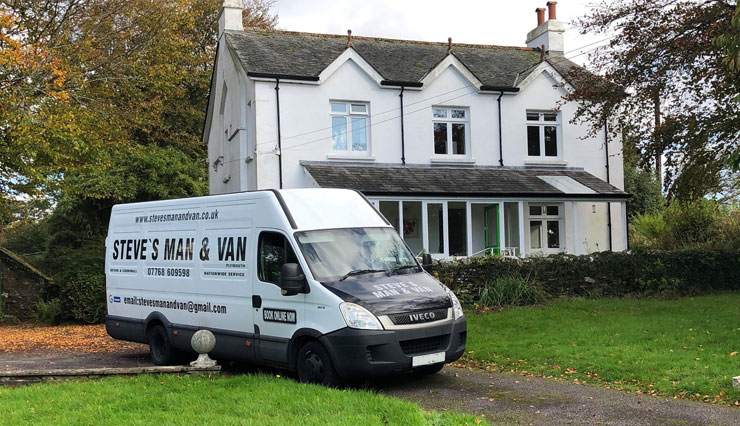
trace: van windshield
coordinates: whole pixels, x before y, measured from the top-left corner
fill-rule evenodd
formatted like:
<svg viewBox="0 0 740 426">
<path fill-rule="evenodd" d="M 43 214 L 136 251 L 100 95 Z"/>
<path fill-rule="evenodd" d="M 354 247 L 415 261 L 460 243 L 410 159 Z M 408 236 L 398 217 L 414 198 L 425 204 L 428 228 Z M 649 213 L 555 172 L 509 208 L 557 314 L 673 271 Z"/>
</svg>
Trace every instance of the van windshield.
<svg viewBox="0 0 740 426">
<path fill-rule="evenodd" d="M 352 228 L 346 229 L 323 230 L 296 232 L 295 235 L 301 250 L 315 278 L 319 281 L 336 281 L 366 274 L 380 273 L 397 274 L 417 272 L 421 271 L 418 263 L 399 236 L 392 228 Z"/>
</svg>

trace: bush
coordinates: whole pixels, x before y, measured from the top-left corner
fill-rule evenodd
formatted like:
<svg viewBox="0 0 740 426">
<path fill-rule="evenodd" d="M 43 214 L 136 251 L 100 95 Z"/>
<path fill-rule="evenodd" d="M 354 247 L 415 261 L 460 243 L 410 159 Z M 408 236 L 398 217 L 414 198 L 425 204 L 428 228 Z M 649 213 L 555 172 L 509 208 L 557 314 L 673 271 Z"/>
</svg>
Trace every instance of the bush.
<svg viewBox="0 0 740 426">
<path fill-rule="evenodd" d="M 631 225 L 632 247 L 665 250 L 677 250 L 690 248 L 701 249 L 740 249 L 740 209 L 736 207 L 719 205 L 716 201 L 704 199 L 692 202 L 682 203 L 674 202 L 663 211 L 647 214 L 641 214 L 636 216 Z"/>
<path fill-rule="evenodd" d="M 534 284 L 529 282 L 529 277 L 511 276 L 502 276 L 488 282 L 484 285 L 479 298 L 480 304 L 485 307 L 504 306 L 510 305 L 517 306 L 534 305 L 544 301 L 544 293 Z"/>
<path fill-rule="evenodd" d="M 664 240 L 667 234 L 667 226 L 663 212 L 658 213 L 638 214 L 633 220 L 631 229 L 633 234 L 631 242 L 633 246 L 642 246 L 654 248 L 663 248 L 666 244 Z"/>
<path fill-rule="evenodd" d="M 580 256 L 568 255 L 554 255 L 546 257 L 531 257 L 523 259 L 496 257 L 465 259 L 441 262 L 434 265 L 430 271 L 453 290 L 464 304 L 470 305 L 481 301 L 484 290 L 497 280 L 509 277 L 529 277 L 528 283 L 537 283 L 537 287 L 544 295 L 556 297 L 563 296 L 602 297 L 692 295 L 717 291 L 740 290 L 740 250 L 681 250 L 674 251 L 603 252 Z"/>
<path fill-rule="evenodd" d="M 69 282 L 64 286 L 65 290 L 62 299 L 64 312 L 70 319 L 76 322 L 95 323 L 100 323 L 105 320 L 106 311 L 105 276 L 101 273 L 78 277 L 74 280 Z"/>
<path fill-rule="evenodd" d="M 702 246 L 708 243 L 714 242 L 718 242 L 720 238 L 719 229 L 719 224 L 722 213 L 718 204 L 714 201 L 705 199 L 701 199 L 697 201 L 688 203 L 673 203 L 666 209 L 665 216 L 665 220 L 669 231 L 673 239 L 674 248 L 697 246 Z"/>
<path fill-rule="evenodd" d="M 63 310 L 61 301 L 58 299 L 53 299 L 47 302 L 42 300 L 38 301 L 35 308 L 34 317 L 34 321 L 41 323 L 55 325 L 60 323 L 63 318 Z"/>
</svg>

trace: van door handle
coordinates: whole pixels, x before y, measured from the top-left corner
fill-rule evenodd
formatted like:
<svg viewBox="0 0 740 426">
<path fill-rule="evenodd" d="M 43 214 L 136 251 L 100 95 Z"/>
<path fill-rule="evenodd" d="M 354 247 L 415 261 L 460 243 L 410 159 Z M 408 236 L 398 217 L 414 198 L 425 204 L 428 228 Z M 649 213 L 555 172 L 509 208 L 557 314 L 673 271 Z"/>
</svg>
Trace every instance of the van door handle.
<svg viewBox="0 0 740 426">
<path fill-rule="evenodd" d="M 252 304 L 254 308 L 260 308 L 262 304 L 262 301 L 261 296 L 257 295 L 253 295 L 252 298 Z"/>
</svg>

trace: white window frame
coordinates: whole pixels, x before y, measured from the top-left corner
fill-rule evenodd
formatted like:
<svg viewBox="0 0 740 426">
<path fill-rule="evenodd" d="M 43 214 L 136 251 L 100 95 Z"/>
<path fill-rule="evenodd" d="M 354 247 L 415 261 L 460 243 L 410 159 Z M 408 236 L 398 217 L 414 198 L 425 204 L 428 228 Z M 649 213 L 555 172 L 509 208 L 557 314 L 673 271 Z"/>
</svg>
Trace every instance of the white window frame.
<svg viewBox="0 0 740 426">
<path fill-rule="evenodd" d="M 470 124 L 470 108 L 461 106 L 457 107 L 453 106 L 432 106 L 432 150 L 433 158 L 442 158 L 467 159 L 471 157 Z M 452 124 L 465 124 L 465 154 L 452 154 Z M 436 154 L 434 144 L 434 125 L 439 123 L 446 124 L 447 129 L 446 154 Z M 466 118 L 452 118 L 452 110 L 463 110 Z M 444 118 L 434 117 L 435 110 L 445 110 L 447 116 Z"/>
<path fill-rule="evenodd" d="M 330 100 L 329 104 L 330 120 L 330 152 L 336 154 L 360 155 L 365 156 L 369 155 L 371 151 L 370 144 L 371 144 L 370 131 L 371 126 L 370 119 L 370 102 L 364 101 Z M 352 143 L 352 118 L 361 118 L 365 118 L 365 132 L 366 150 L 353 150 Z M 336 117 L 345 117 L 346 129 L 346 141 L 347 145 L 346 149 L 334 149 L 333 128 L 333 119 Z M 344 104 L 345 108 L 344 112 L 334 112 L 332 109 L 333 104 Z M 365 112 L 361 112 L 353 111 L 351 107 L 359 105 L 365 106 Z"/>
<path fill-rule="evenodd" d="M 526 110 L 525 141 L 525 151 L 527 159 L 544 160 L 562 160 L 563 156 L 563 138 L 561 118 L 562 115 L 560 111 L 530 110 Z M 545 153 L 545 127 L 556 127 L 557 145 L 556 143 L 557 155 L 548 157 Z M 534 156 L 529 154 L 529 139 L 528 128 L 531 126 L 537 126 L 539 129 L 539 141 L 540 155 Z M 555 114 L 556 121 L 545 121 L 543 116 Z M 538 121 L 528 119 L 530 114 L 538 114 Z"/>
<path fill-rule="evenodd" d="M 564 220 L 564 204 L 556 202 L 529 202 L 526 207 L 527 219 L 527 226 L 526 231 L 529 238 L 529 251 L 534 252 L 557 253 L 565 251 L 565 232 L 566 230 Z M 558 225 L 559 239 L 557 248 L 549 248 L 547 240 L 547 221 L 557 221 Z M 536 222 L 541 222 L 540 233 L 540 239 L 542 247 L 534 249 L 531 238 L 531 224 Z M 558 215 L 547 215 L 547 206 L 557 206 L 558 210 Z M 541 206 L 541 215 L 530 215 L 530 207 Z"/>
</svg>

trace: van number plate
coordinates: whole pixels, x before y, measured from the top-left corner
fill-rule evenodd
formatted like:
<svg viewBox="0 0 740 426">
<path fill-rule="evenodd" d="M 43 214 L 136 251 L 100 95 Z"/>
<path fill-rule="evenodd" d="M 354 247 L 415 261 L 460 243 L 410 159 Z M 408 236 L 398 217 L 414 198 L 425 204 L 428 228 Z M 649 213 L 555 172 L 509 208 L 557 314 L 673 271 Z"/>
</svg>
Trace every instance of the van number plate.
<svg viewBox="0 0 740 426">
<path fill-rule="evenodd" d="M 445 361 L 445 352 L 438 352 L 440 353 L 426 354 L 427 355 L 414 356 L 412 359 L 412 367 L 415 367 L 427 365 L 443 362 Z"/>
</svg>

